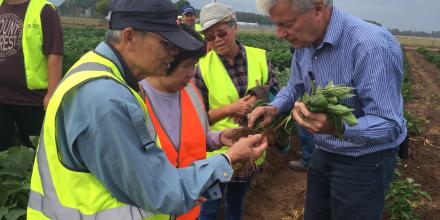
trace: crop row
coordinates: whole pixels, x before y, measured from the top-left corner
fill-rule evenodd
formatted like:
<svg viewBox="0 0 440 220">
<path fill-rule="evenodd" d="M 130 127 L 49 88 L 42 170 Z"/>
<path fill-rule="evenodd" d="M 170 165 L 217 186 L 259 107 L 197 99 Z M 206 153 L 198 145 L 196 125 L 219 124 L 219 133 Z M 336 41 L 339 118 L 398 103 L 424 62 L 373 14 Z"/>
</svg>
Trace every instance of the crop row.
<svg viewBox="0 0 440 220">
<path fill-rule="evenodd" d="M 417 51 L 423 55 L 427 61 L 428 61 L 432 63 L 438 68 L 440 68 L 440 50 L 438 51 L 432 51 L 428 50 L 425 48 L 418 48 Z"/>
</svg>

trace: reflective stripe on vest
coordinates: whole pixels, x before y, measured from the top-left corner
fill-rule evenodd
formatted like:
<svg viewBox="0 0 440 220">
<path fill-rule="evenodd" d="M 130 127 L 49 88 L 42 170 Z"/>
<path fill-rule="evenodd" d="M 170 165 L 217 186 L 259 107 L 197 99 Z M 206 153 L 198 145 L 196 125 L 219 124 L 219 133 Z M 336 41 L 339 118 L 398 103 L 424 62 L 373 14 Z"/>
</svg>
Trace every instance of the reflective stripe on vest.
<svg viewBox="0 0 440 220">
<path fill-rule="evenodd" d="M 216 109 L 236 102 L 239 98 L 238 92 L 218 55 L 213 50 L 199 60 L 199 66 L 203 80 L 209 92 L 208 96 L 209 104 L 209 109 Z M 247 61 L 247 90 L 259 85 L 263 85 L 267 83 L 268 77 L 268 70 L 265 50 L 245 46 L 246 57 Z M 232 117 L 227 117 L 211 125 L 211 129 L 216 131 L 223 130 L 227 128 L 234 128 L 239 127 Z M 212 155 L 226 152 L 228 148 L 223 146 L 221 149 L 212 152 L 208 152 L 208 157 Z M 257 159 L 257 164 L 262 164 L 265 153 Z"/>
<path fill-rule="evenodd" d="M 41 21 L 41 13 L 44 6 L 48 4 L 55 9 L 55 6 L 51 3 L 45 0 L 30 0 L 26 12 L 23 25 L 22 42 L 22 48 L 24 60 L 27 88 L 31 90 L 38 89 L 47 89 L 48 85 L 48 61 L 47 56 L 43 54 L 43 37 Z M 0 6 L 3 2 L 3 0 L 0 0 Z"/>
<path fill-rule="evenodd" d="M 56 116 L 58 109 L 65 94 L 73 88 L 92 80 L 106 78 L 114 80 L 127 88 L 134 96 L 145 113 L 147 128 L 154 131 L 154 127 L 148 117 L 146 109 L 141 98 L 123 80 L 119 72 L 115 72 L 116 67 L 104 65 L 111 62 L 90 51 L 69 71 L 68 75 L 59 85 L 51 99 L 51 101 L 48 106 L 33 170 L 31 180 L 30 194 L 27 213 L 27 219 L 31 220 L 36 219 L 93 219 L 97 220 L 128 219 L 170 219 L 169 215 L 156 215 L 134 206 L 128 205 L 119 201 L 111 195 L 99 181 L 90 173 L 73 171 L 66 168 L 61 164 L 57 149 L 56 140 Z M 93 60 L 98 63 L 85 62 L 88 60 Z M 153 138 L 156 133 L 152 133 Z M 153 144 L 155 139 L 151 139 Z"/>
<path fill-rule="evenodd" d="M 165 153 L 169 161 L 173 166 L 182 168 L 190 166 L 194 161 L 201 160 L 206 158 L 206 137 L 208 126 L 208 122 L 203 103 L 196 89 L 191 81 L 186 87 L 180 90 L 180 107 L 181 113 L 180 120 L 180 135 L 179 152 L 177 152 L 175 147 L 169 136 L 158 119 L 156 112 L 152 106 L 151 100 L 146 92 L 145 95 L 145 101 L 149 115 L 151 118 L 157 134 L 161 147 Z M 200 205 L 198 205 L 189 211 L 177 217 L 177 220 L 193 220 L 198 218 L 200 211 Z"/>
</svg>

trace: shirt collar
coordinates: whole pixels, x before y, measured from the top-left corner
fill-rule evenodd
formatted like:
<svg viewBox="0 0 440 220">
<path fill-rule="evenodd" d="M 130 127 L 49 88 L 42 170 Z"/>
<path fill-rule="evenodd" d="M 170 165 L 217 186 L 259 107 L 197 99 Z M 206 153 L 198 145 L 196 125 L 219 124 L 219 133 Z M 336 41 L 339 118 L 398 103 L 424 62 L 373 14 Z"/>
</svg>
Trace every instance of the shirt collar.
<svg viewBox="0 0 440 220">
<path fill-rule="evenodd" d="M 241 58 L 245 59 L 246 57 L 245 49 L 243 45 L 238 41 L 236 41 L 237 45 L 238 45 L 239 49 L 238 53 L 235 55 L 234 60 L 234 61 L 239 58 Z M 218 54 L 217 54 L 222 61 L 227 63 L 226 60 L 226 58 Z"/>
<path fill-rule="evenodd" d="M 136 79 L 123 58 L 117 50 L 111 43 L 107 42 L 102 42 L 95 48 L 95 52 L 108 59 L 115 64 L 124 79 L 129 86 L 134 90 L 138 92 L 139 91 L 138 80 Z"/>
<path fill-rule="evenodd" d="M 344 18 L 343 13 L 336 8 L 336 7 L 332 6 L 332 12 L 329 24 L 328 25 L 326 31 L 326 33 L 321 44 L 318 48 L 322 47 L 324 43 L 327 43 L 333 46 L 333 47 L 337 47 L 339 44 L 343 30 L 343 23 Z"/>
</svg>

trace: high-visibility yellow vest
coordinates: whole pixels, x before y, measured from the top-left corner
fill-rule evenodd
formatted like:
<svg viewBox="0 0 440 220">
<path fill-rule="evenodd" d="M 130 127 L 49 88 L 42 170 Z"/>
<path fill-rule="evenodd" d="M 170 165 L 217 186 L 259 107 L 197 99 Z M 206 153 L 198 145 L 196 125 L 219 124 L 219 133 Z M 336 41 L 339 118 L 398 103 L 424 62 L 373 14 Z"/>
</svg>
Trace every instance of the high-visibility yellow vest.
<svg viewBox="0 0 440 220">
<path fill-rule="evenodd" d="M 200 32 L 201 28 L 201 25 L 196 23 L 195 22 L 194 29 L 197 33 L 198 32 L 201 37 L 204 38 L 204 35 Z"/>
<path fill-rule="evenodd" d="M 25 16 L 23 27 L 22 40 L 22 48 L 24 60 L 27 88 L 31 90 L 38 89 L 47 89 L 48 85 L 48 61 L 47 56 L 43 54 L 43 37 L 41 21 L 41 14 L 42 10 L 47 3 L 55 9 L 55 6 L 51 3 L 45 0 L 30 0 Z M 0 6 L 3 2 L 3 0 L 0 0 Z"/>
<path fill-rule="evenodd" d="M 199 66 L 203 80 L 209 92 L 208 96 L 209 104 L 209 109 L 216 109 L 233 103 L 240 99 L 238 92 L 220 59 L 215 51 L 211 50 L 210 52 L 199 60 Z M 248 90 L 257 86 L 266 84 L 268 79 L 268 68 L 265 50 L 257 48 L 249 47 L 245 46 L 245 49 L 247 61 L 247 90 Z M 227 117 L 222 119 L 210 126 L 211 130 L 218 131 L 228 128 L 234 128 L 239 127 L 232 117 Z M 221 149 L 207 153 L 207 157 L 217 154 L 226 152 L 228 148 L 223 146 Z M 257 164 L 260 165 L 264 161 L 265 153 L 263 153 L 257 160 Z"/>
<path fill-rule="evenodd" d="M 90 52 L 85 55 L 69 70 L 68 74 L 59 85 L 52 97 L 47 109 L 36 157 L 31 178 L 30 193 L 27 211 L 27 220 L 54 219 L 66 219 L 73 220 L 78 219 L 113 220 L 128 219 L 132 220 L 137 219 L 161 220 L 170 219 L 170 215 L 158 214 L 154 214 L 137 207 L 123 203 L 114 198 L 95 176 L 90 173 L 71 170 L 62 165 L 59 156 L 56 140 L 56 115 L 64 95 L 77 86 L 92 80 L 105 78 L 114 80 L 128 89 L 137 100 L 141 108 L 143 109 L 147 127 L 152 137 L 156 137 L 156 133 L 149 117 L 145 106 L 141 97 L 127 85 L 117 67 L 109 60 L 93 52 Z"/>
</svg>

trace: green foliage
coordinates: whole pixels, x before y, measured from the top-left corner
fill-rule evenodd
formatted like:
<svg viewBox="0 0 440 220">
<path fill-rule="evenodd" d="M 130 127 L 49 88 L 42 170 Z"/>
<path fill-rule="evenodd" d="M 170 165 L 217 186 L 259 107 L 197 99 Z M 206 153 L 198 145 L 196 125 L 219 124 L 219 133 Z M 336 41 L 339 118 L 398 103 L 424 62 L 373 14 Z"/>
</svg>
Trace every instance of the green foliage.
<svg viewBox="0 0 440 220">
<path fill-rule="evenodd" d="M 278 82 L 280 87 L 282 87 L 286 86 L 288 81 L 290 77 L 290 68 L 284 68 L 284 70 L 280 70 L 278 67 L 274 67 L 274 73 L 276 78 Z"/>
<path fill-rule="evenodd" d="M 34 149 L 21 146 L 19 147 L 12 147 L 5 151 L 0 152 L 0 219 L 14 220 L 17 219 L 25 219 L 26 209 L 28 200 L 29 188 L 31 174 L 35 151 Z"/>
<path fill-rule="evenodd" d="M 425 203 L 422 201 L 425 199 L 431 200 L 430 195 L 424 191 L 421 190 L 421 185 L 417 183 L 411 178 L 401 179 L 401 175 L 396 169 L 395 174 L 395 178 L 390 185 L 389 189 L 385 197 L 385 207 L 389 214 L 389 220 L 414 220 L 418 219 L 413 210 L 418 209 L 425 208 Z"/>
<path fill-rule="evenodd" d="M 63 74 L 65 74 L 72 65 L 82 56 L 87 52 L 93 50 L 100 42 L 104 40 L 105 30 L 100 29 L 88 28 L 64 28 L 64 45 L 65 51 L 63 63 Z"/>
<path fill-rule="evenodd" d="M 417 51 L 425 57 L 425 59 L 433 64 L 438 68 L 440 68 L 440 53 L 438 53 L 434 51 L 430 51 L 424 48 L 418 48 Z"/>
<path fill-rule="evenodd" d="M 411 77 L 410 70 L 407 57 L 405 54 L 404 65 L 404 73 L 402 85 L 402 92 L 403 100 L 406 101 L 407 101 L 411 100 L 411 94 L 410 96 L 411 88 Z"/>
<path fill-rule="evenodd" d="M 179 11 L 179 12 L 181 11 L 183 7 L 191 5 L 187 0 L 180 0 L 175 3 L 174 4 Z"/>
<path fill-rule="evenodd" d="M 267 55 L 269 58 L 272 64 L 280 70 L 284 70 L 286 68 L 290 68 L 292 56 L 290 50 L 289 43 L 283 40 L 279 40 L 273 35 L 252 34 L 248 33 L 240 33 L 237 37 L 240 42 L 245 45 L 264 49 L 267 51 Z"/>
<path fill-rule="evenodd" d="M 405 110 L 404 112 L 404 116 L 407 122 L 407 128 L 409 133 L 412 134 L 421 134 L 422 130 L 422 120 L 420 119 L 415 116 L 411 115 L 408 111 Z"/>
<path fill-rule="evenodd" d="M 246 22 L 257 23 L 260 25 L 273 25 L 273 23 L 268 16 L 265 16 L 258 14 L 246 12 L 236 12 L 236 16 L 238 21 L 242 22 Z"/>
<path fill-rule="evenodd" d="M 364 20 L 364 21 L 374 24 L 378 26 L 382 26 L 380 23 L 372 20 Z"/>
<path fill-rule="evenodd" d="M 109 0 L 97 0 L 96 3 L 96 12 L 98 16 L 102 16 L 103 17 L 107 16 L 108 12 L 109 2 Z"/>
<path fill-rule="evenodd" d="M 268 57 L 273 66 L 275 75 L 281 87 L 286 85 L 290 77 L 290 68 L 292 56 L 290 49 L 289 43 L 283 40 L 279 40 L 273 35 L 254 34 L 248 33 L 240 33 L 237 37 L 240 42 L 244 45 L 265 49 Z"/>
<path fill-rule="evenodd" d="M 95 8 L 96 0 L 66 0 L 57 8 L 59 9 L 57 9 L 60 14 L 64 16 L 75 16 L 80 14 L 81 12 L 82 11 L 86 9 L 92 9 L 94 6 Z"/>
</svg>

